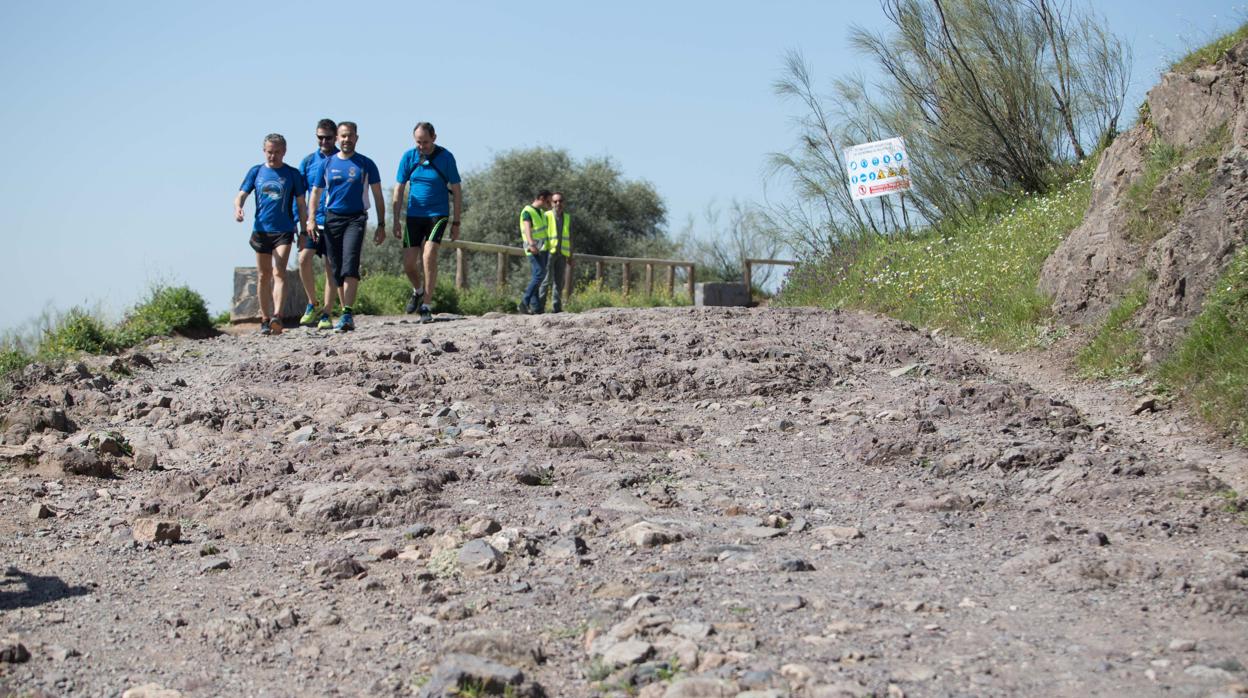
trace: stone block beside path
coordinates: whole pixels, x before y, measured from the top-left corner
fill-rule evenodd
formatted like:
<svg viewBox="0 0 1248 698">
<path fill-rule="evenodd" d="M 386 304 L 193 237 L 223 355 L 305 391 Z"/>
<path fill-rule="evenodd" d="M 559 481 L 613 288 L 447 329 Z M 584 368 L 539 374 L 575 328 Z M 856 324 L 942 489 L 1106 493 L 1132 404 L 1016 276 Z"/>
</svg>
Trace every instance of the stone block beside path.
<svg viewBox="0 0 1248 698">
<path fill-rule="evenodd" d="M 235 267 L 234 272 L 234 288 L 230 318 L 231 323 L 248 322 L 259 322 L 261 314 L 256 293 L 258 281 L 258 273 L 255 267 Z M 285 300 L 279 314 L 285 325 L 292 326 L 302 315 L 307 303 L 307 298 L 298 276 L 297 270 L 288 269 L 286 273 Z"/>
</svg>

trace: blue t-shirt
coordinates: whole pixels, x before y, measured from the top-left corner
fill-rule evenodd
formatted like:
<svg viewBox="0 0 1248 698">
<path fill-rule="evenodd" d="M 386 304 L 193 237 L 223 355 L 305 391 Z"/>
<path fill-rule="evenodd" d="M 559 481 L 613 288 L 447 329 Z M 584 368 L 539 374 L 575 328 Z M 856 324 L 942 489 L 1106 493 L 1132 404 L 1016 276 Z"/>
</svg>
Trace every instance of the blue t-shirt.
<svg viewBox="0 0 1248 698">
<path fill-rule="evenodd" d="M 299 170 L 303 178 L 306 190 L 310 192 L 313 187 L 317 186 L 325 160 L 337 154 L 339 149 L 335 148 L 330 155 L 323 155 L 319 149 L 305 157 L 302 161 Z M 323 226 L 325 221 L 325 194 L 323 193 L 320 201 L 316 208 L 316 223 Z M 297 208 L 292 205 L 292 215 L 297 216 Z"/>
<path fill-rule="evenodd" d="M 404 153 L 398 168 L 396 181 L 401 184 L 405 182 L 409 184 L 407 215 L 411 217 L 429 217 L 446 216 L 450 214 L 450 206 L 448 184 L 459 184 L 461 180 L 454 157 L 448 150 L 437 146 L 431 160 L 422 156 L 417 148 L 413 148 Z"/>
<path fill-rule="evenodd" d="M 369 209 L 368 193 L 372 184 L 380 182 L 379 172 L 373 161 L 357 152 L 349 158 L 343 159 L 340 153 L 326 159 L 317 185 L 325 189 L 325 209 L 336 214 L 353 214 L 365 212 Z"/>
<path fill-rule="evenodd" d="M 265 165 L 256 165 L 249 170 L 239 190 L 249 194 L 255 190 L 256 209 L 253 231 L 268 233 L 292 233 L 296 231 L 295 218 L 291 213 L 295 198 L 305 195 L 306 191 L 303 179 L 298 170 L 284 163 L 279 169 L 273 169 Z"/>
</svg>

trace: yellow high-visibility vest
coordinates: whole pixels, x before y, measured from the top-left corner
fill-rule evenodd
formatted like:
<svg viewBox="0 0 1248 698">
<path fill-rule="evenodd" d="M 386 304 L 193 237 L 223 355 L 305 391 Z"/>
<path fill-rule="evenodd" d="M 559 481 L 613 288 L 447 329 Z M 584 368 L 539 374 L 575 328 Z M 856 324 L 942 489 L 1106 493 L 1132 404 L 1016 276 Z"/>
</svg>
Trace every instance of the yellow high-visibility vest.
<svg viewBox="0 0 1248 698">
<path fill-rule="evenodd" d="M 547 246 L 547 251 L 554 252 L 558 249 L 561 254 L 566 257 L 571 256 L 570 233 L 570 216 L 567 212 L 563 212 L 562 228 L 557 227 L 554 211 L 546 211 L 548 241 Z"/>
<path fill-rule="evenodd" d="M 532 256 L 524 239 L 523 232 L 524 213 L 528 212 L 530 216 L 530 221 L 532 225 L 532 238 L 539 250 L 545 250 L 547 245 L 548 229 L 548 220 L 543 212 L 530 204 L 525 206 L 520 215 L 520 221 L 521 239 L 522 243 L 525 247 L 525 252 L 526 256 Z"/>
</svg>

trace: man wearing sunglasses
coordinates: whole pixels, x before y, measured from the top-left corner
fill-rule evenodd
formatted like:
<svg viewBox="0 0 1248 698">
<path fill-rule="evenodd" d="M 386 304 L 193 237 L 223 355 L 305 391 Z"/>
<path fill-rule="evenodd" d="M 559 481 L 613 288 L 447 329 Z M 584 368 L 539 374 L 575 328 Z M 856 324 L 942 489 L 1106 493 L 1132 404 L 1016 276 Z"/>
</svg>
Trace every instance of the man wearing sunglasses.
<svg viewBox="0 0 1248 698">
<path fill-rule="evenodd" d="M 308 202 L 308 208 L 315 213 L 316 229 L 309 229 L 302 217 L 298 218 L 300 225 L 298 244 L 298 258 L 299 274 L 308 302 L 304 314 L 300 320 L 302 326 L 316 326 L 320 329 L 332 329 L 330 313 L 335 295 L 341 300 L 341 289 L 336 287 L 328 260 L 324 260 L 326 247 L 323 232 L 325 221 L 325 201 L 322 195 L 320 202 Z M 325 161 L 337 153 L 338 149 L 335 144 L 337 126 L 333 120 L 324 118 L 317 122 L 316 131 L 318 150 L 306 156 L 302 161 L 299 169 L 305 183 L 305 188 L 309 193 L 319 179 Z M 325 275 L 325 285 L 322 308 L 318 318 L 314 301 L 316 294 L 313 262 L 315 257 L 322 257 Z"/>
</svg>

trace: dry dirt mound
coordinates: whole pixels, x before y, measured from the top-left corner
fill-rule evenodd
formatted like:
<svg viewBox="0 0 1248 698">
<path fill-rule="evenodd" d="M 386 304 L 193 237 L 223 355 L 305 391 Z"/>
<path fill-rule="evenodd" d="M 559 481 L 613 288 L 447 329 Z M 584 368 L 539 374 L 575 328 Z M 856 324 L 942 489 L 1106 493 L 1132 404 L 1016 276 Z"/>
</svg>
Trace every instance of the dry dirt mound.
<svg viewBox="0 0 1248 698">
<path fill-rule="evenodd" d="M 857 314 L 799 310 L 654 309 L 536 317 L 491 317 L 416 325 L 403 320 L 366 318 L 352 335 L 291 331 L 278 338 L 236 337 L 162 342 L 108 365 L 29 370 L 5 413 L 0 492 L 8 569 L 1 582 L 0 677 L 9 689 L 53 694 L 210 695 L 451 695 L 457 686 L 486 694 L 708 696 L 1207 694 L 1244 681 L 1248 630 L 1248 552 L 1241 503 L 1199 465 L 1118 431 L 933 336 L 895 321 Z"/>
</svg>

